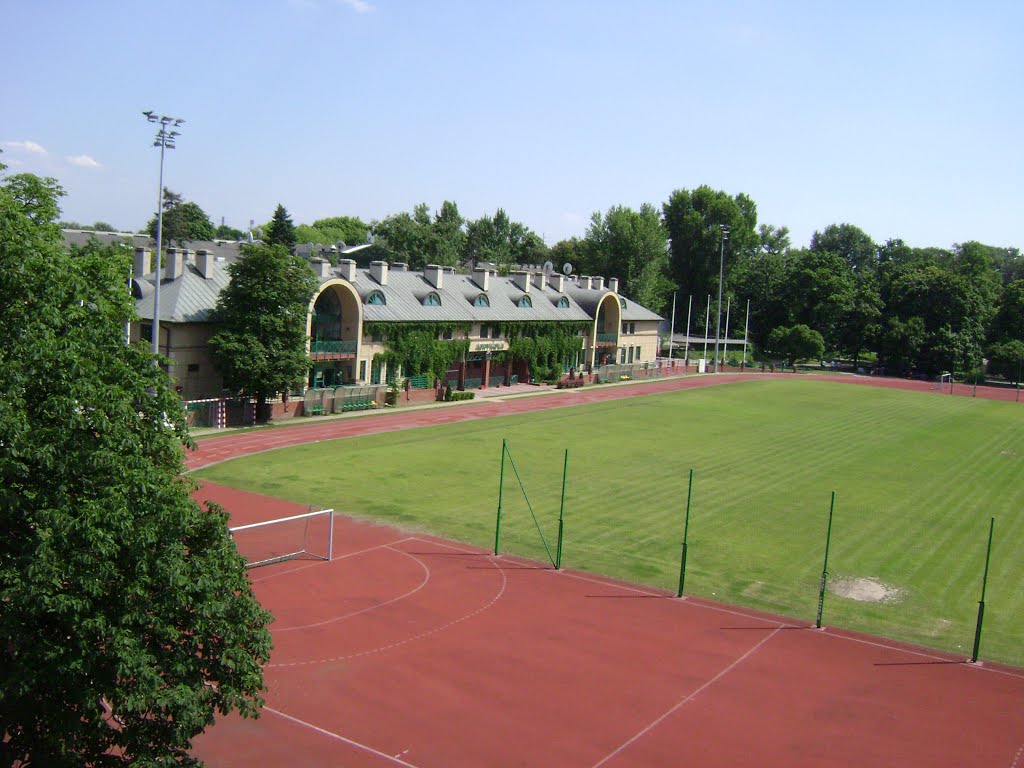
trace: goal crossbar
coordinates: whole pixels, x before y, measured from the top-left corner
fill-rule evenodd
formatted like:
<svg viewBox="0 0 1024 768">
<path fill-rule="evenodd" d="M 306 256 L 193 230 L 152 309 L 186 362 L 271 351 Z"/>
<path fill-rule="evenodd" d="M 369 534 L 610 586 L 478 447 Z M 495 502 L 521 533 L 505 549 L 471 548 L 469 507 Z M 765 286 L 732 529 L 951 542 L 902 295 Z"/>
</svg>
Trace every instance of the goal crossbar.
<svg viewBox="0 0 1024 768">
<path fill-rule="evenodd" d="M 334 509 L 325 509 L 228 528 L 239 552 L 246 558 L 248 568 L 256 567 L 298 558 L 308 558 L 331 561 L 333 553 Z"/>
</svg>

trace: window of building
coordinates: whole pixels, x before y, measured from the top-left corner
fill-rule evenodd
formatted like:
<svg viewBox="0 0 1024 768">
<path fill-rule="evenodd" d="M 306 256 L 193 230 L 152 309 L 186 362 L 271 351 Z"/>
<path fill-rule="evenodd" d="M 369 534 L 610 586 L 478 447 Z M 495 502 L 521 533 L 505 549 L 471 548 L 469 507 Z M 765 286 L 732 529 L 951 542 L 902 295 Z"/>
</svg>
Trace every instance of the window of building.
<svg viewBox="0 0 1024 768">
<path fill-rule="evenodd" d="M 641 348 L 642 347 L 638 346 L 634 349 L 636 349 L 636 352 L 635 359 L 638 363 L 639 362 L 641 358 L 640 351 L 641 353 Z"/>
<path fill-rule="evenodd" d="M 635 322 L 631 322 L 629 325 L 629 333 L 634 335 L 636 331 Z"/>
<path fill-rule="evenodd" d="M 624 309 L 627 307 L 627 303 L 625 299 L 621 297 L 619 298 L 620 306 L 620 307 Z"/>
<path fill-rule="evenodd" d="M 529 296 L 524 295 L 517 301 L 517 306 L 521 308 L 532 308 L 532 301 Z"/>
<path fill-rule="evenodd" d="M 630 346 L 628 349 L 628 363 L 632 363 L 634 360 L 634 347 Z"/>
<path fill-rule="evenodd" d="M 371 305 L 386 305 L 386 300 L 382 292 L 378 291 L 374 291 L 368 296 L 367 303 Z"/>
<path fill-rule="evenodd" d="M 569 308 L 570 304 L 568 298 L 563 296 L 558 299 L 557 306 L 559 308 Z"/>
<path fill-rule="evenodd" d="M 489 337 L 489 326 L 486 324 L 481 324 L 480 329 L 480 338 L 485 339 Z"/>
<path fill-rule="evenodd" d="M 140 323 L 140 340 L 152 343 L 152 323 Z"/>
<path fill-rule="evenodd" d="M 481 307 L 490 307 L 489 299 L 487 295 L 480 293 L 474 301 L 474 306 Z"/>
<path fill-rule="evenodd" d="M 619 353 L 620 351 L 620 363 L 623 364 L 626 362 L 626 349 L 624 348 L 620 348 Z"/>
<path fill-rule="evenodd" d="M 628 333 L 628 323 L 624 322 L 622 324 L 621 333 L 624 334 Z"/>
<path fill-rule="evenodd" d="M 426 306 L 441 306 L 441 299 L 437 293 L 432 292 L 423 299 L 422 305 Z"/>
<path fill-rule="evenodd" d="M 359 368 L 359 377 L 360 381 L 366 381 L 366 360 L 361 360 Z"/>
<path fill-rule="evenodd" d="M 200 368 L 199 363 L 190 363 L 187 367 L 187 373 L 198 373 Z"/>
</svg>

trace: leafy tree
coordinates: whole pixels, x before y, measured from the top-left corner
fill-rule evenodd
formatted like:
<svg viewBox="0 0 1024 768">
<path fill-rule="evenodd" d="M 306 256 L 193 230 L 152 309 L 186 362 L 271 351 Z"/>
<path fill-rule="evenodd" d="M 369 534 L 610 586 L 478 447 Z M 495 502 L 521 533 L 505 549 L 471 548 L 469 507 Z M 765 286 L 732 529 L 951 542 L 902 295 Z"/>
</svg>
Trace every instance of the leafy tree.
<svg viewBox="0 0 1024 768">
<path fill-rule="evenodd" d="M 91 228 L 95 231 L 102 232 L 114 232 L 119 231 L 112 225 L 103 221 L 95 221 Z"/>
<path fill-rule="evenodd" d="M 371 228 L 376 239 L 375 245 L 386 250 L 389 260 L 406 262 L 414 269 L 421 269 L 428 263 L 426 257 L 431 248 L 432 234 L 431 220 L 428 207 L 424 202 L 416 206 L 412 214 L 404 212 L 390 216 L 379 222 L 374 222 Z"/>
<path fill-rule="evenodd" d="M 670 237 L 670 278 L 685 293 L 700 296 L 708 294 L 717 295 L 718 289 L 722 238 L 720 224 L 730 228 L 724 251 L 725 271 L 728 275 L 732 267 L 760 246 L 757 224 L 756 204 L 749 197 L 741 193 L 733 197 L 704 185 L 692 191 L 684 189 L 675 190 L 663 207 L 664 224 Z"/>
<path fill-rule="evenodd" d="M 873 271 L 877 267 L 878 257 L 878 247 L 864 231 L 851 224 L 831 224 L 822 232 L 813 232 L 810 249 L 816 252 L 829 252 L 843 259 L 853 272 L 859 274 Z"/>
<path fill-rule="evenodd" d="M 504 209 L 499 208 L 493 217 L 486 215 L 467 223 L 465 260 L 473 263 L 486 262 L 494 263 L 504 270 L 508 270 L 512 265 L 541 263 L 547 258 L 548 250 L 542 239 L 522 223 L 511 220 Z"/>
<path fill-rule="evenodd" d="M 782 254 L 788 251 L 791 246 L 789 227 L 778 227 L 763 224 L 758 227 L 759 252 L 770 255 L 777 254 Z"/>
<path fill-rule="evenodd" d="M 1024 340 L 1014 340 L 991 346 L 988 351 L 988 370 L 991 374 L 1001 376 L 1007 380 L 1019 384 L 1024 373 Z"/>
<path fill-rule="evenodd" d="M 846 262 L 838 256 L 826 251 L 798 250 L 789 253 L 790 269 L 784 289 L 790 308 L 790 313 L 797 323 L 806 325 L 820 332 L 828 349 L 837 349 L 841 321 L 852 309 L 855 293 L 854 275 Z"/>
<path fill-rule="evenodd" d="M 465 221 L 454 202 L 445 200 L 439 211 L 435 215 L 431 230 L 432 235 L 429 247 L 430 263 L 451 266 L 457 265 L 462 258 L 465 249 L 466 235 L 464 228 Z"/>
<path fill-rule="evenodd" d="M 308 374 L 310 362 L 305 353 L 306 325 L 309 303 L 319 283 L 306 261 L 291 254 L 281 245 L 256 244 L 242 247 L 242 258 L 228 266 L 231 282 L 220 294 L 214 315 L 219 328 L 209 341 L 211 357 L 224 377 L 226 387 L 242 395 L 256 398 L 258 419 L 265 420 L 267 398 L 299 385 Z"/>
<path fill-rule="evenodd" d="M 215 238 L 218 239 L 240 241 L 245 237 L 245 233 L 241 230 L 221 223 L 215 230 Z"/>
<path fill-rule="evenodd" d="M 369 229 L 368 225 L 357 217 L 349 216 L 336 216 L 315 220 L 311 226 L 315 230 L 319 232 L 326 239 L 299 238 L 299 242 L 311 242 L 329 245 L 342 241 L 349 245 L 362 244 L 366 242 Z"/>
<path fill-rule="evenodd" d="M 123 282 L 132 258 L 122 249 L 88 247 L 66 254 L 55 221 L 60 190 L 55 181 L 22 174 L 0 182 L 0 399 L 0 713 L 0 764 L 44 766 L 195 765 L 187 753 L 192 738 L 213 722 L 215 712 L 254 716 L 261 705 L 262 671 L 271 647 L 267 614 L 255 600 L 241 560 L 227 532 L 225 515 L 215 508 L 202 509 L 189 496 L 193 485 L 181 477 L 184 467 L 181 442 L 189 440 L 179 400 L 145 346 L 124 344 L 124 323 L 134 312 Z"/>
<path fill-rule="evenodd" d="M 270 245 L 280 245 L 289 250 L 293 249 L 297 242 L 294 223 L 283 205 L 278 204 L 270 224 L 265 228 L 263 240 Z"/>
<path fill-rule="evenodd" d="M 732 287 L 741 304 L 750 299 L 750 338 L 758 348 L 767 348 L 769 333 L 776 327 L 792 325 L 792 316 L 787 289 L 792 266 L 788 251 L 761 251 L 742 259 L 733 270 Z"/>
<path fill-rule="evenodd" d="M 651 204 L 643 204 L 639 212 L 620 206 L 611 207 L 605 215 L 594 212 L 581 249 L 586 255 L 587 270 L 596 274 L 618 277 L 622 281 L 621 292 L 655 312 L 663 312 L 674 285 L 668 280 L 667 234 L 661 225 L 659 211 Z"/>
<path fill-rule="evenodd" d="M 1011 283 L 1003 290 L 999 306 L 991 323 L 989 338 L 993 341 L 1000 342 L 1018 340 L 1024 341 L 1024 280 L 1018 280 Z"/>
<path fill-rule="evenodd" d="M 906 373 L 913 370 L 926 343 L 926 330 L 921 317 L 912 317 L 906 320 L 893 316 L 885 318 L 878 340 L 878 356 L 880 364 L 885 368 L 887 373 L 896 374 Z"/>
<path fill-rule="evenodd" d="M 575 272 L 593 274 L 595 270 L 582 266 L 585 258 L 582 239 L 575 237 L 557 242 L 551 247 L 548 256 L 552 262 L 555 270 L 561 272 L 566 263 L 570 264 Z"/>
<path fill-rule="evenodd" d="M 803 324 L 798 324 L 791 327 L 777 327 L 769 334 L 767 348 L 771 355 L 786 359 L 790 366 L 795 366 L 795 361 L 806 359 L 820 359 L 825 349 L 825 342 L 820 333 Z"/>
<path fill-rule="evenodd" d="M 216 231 L 208 215 L 196 203 L 184 201 L 181 195 L 164 188 L 164 211 L 162 225 L 162 234 L 164 245 L 173 245 L 184 246 L 188 240 L 213 240 Z M 155 214 L 147 225 L 146 231 L 155 239 L 158 220 Z"/>
</svg>

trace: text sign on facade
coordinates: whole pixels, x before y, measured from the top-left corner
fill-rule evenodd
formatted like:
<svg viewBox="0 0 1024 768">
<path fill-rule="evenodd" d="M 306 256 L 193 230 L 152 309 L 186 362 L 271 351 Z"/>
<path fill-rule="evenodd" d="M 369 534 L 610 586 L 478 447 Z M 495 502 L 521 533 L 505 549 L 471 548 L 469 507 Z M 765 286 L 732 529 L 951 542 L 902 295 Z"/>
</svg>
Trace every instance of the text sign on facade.
<svg viewBox="0 0 1024 768">
<path fill-rule="evenodd" d="M 496 351 L 504 351 L 508 349 L 508 341 L 479 341 L 477 342 L 471 342 L 469 352 Z"/>
</svg>

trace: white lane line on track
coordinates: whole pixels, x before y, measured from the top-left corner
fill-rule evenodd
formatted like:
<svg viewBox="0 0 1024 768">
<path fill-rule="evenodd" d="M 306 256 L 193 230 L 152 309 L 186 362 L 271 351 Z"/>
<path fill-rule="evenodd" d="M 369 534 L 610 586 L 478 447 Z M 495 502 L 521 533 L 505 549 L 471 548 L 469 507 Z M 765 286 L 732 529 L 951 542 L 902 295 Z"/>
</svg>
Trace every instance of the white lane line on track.
<svg viewBox="0 0 1024 768">
<path fill-rule="evenodd" d="M 605 764 L 652 730 L 695 697 L 728 674 L 744 661 L 755 653 L 786 625 L 779 625 L 771 632 L 717 674 L 685 697 L 606 756 L 594 764 L 593 768 L 597 768 Z"/>
<path fill-rule="evenodd" d="M 390 762 L 390 763 L 408 768 L 416 768 L 418 767 L 399 758 L 380 751 L 371 747 L 315 725 L 275 709 L 264 704 L 263 711 L 271 713 L 281 718 L 372 754 Z"/>
</svg>

